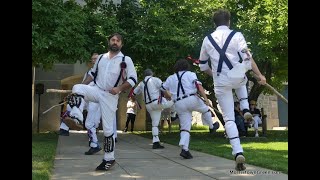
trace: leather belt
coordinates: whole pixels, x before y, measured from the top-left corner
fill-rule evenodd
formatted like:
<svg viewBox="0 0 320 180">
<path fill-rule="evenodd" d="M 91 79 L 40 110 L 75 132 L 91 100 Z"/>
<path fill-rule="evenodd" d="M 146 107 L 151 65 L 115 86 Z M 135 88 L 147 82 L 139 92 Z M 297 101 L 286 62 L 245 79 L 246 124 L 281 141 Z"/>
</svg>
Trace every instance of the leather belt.
<svg viewBox="0 0 320 180">
<path fill-rule="evenodd" d="M 196 95 L 196 93 L 192 93 L 194 94 L 185 95 L 176 99 L 176 100 L 173 101 L 176 102 L 183 99 L 187 98 L 187 97 Z"/>
</svg>

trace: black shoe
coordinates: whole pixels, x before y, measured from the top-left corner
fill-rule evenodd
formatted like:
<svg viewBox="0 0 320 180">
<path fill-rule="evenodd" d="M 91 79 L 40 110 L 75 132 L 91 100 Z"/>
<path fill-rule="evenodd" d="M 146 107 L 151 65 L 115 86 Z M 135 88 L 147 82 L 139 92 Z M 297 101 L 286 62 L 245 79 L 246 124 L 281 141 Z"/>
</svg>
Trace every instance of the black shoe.
<svg viewBox="0 0 320 180">
<path fill-rule="evenodd" d="M 69 136 L 69 131 L 62 129 L 59 130 L 59 135 L 64 136 Z"/>
<path fill-rule="evenodd" d="M 113 166 L 114 166 L 115 162 L 115 160 L 113 160 L 107 161 L 103 159 L 102 163 L 96 168 L 96 170 L 100 170 L 107 171 Z"/>
<path fill-rule="evenodd" d="M 154 146 L 151 148 L 155 149 L 162 149 L 165 147 L 163 146 L 158 142 L 154 142 L 153 145 Z"/>
<path fill-rule="evenodd" d="M 189 151 L 185 151 L 183 148 L 180 154 L 180 156 L 181 156 L 186 159 L 192 159 L 193 157 Z"/>
<path fill-rule="evenodd" d="M 246 169 L 246 168 L 245 164 L 244 166 L 245 158 L 242 152 L 238 153 L 237 153 L 235 157 L 236 165 L 235 170 L 240 171 L 242 171 Z"/>
<path fill-rule="evenodd" d="M 123 131 L 123 132 L 127 132 L 127 128 L 126 127 Z"/>
<path fill-rule="evenodd" d="M 216 131 L 220 126 L 220 124 L 216 121 L 213 125 L 213 129 L 209 129 L 210 134 L 214 134 Z"/>
<path fill-rule="evenodd" d="M 101 147 L 99 146 L 95 147 L 90 147 L 90 148 L 86 153 L 85 151 L 85 155 L 92 155 L 100 151 L 101 149 Z"/>
</svg>

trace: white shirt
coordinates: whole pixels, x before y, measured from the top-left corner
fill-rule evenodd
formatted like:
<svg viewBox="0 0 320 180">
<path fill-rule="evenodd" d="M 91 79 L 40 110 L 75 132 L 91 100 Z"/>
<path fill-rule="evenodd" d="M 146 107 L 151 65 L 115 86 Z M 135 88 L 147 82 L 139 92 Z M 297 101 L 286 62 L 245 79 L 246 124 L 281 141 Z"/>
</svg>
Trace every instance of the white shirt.
<svg viewBox="0 0 320 180">
<path fill-rule="evenodd" d="M 249 57 L 245 54 L 240 51 L 247 48 L 247 44 L 244 37 L 241 32 L 236 32 L 232 38 L 227 48 L 225 53 L 227 57 L 230 61 L 233 67 L 237 65 L 238 64 L 240 59 L 238 55 L 238 51 L 243 60 Z M 218 76 L 217 75 L 217 71 L 220 54 L 218 52 L 214 47 L 207 37 L 205 37 L 202 44 L 199 60 L 202 61 L 208 60 L 210 57 L 212 68 L 212 72 L 214 77 Z M 223 46 L 227 38 L 232 31 L 226 26 L 218 26 L 214 32 L 210 34 L 219 47 L 222 49 Z M 225 62 L 223 62 L 221 72 L 222 74 L 226 74 L 229 70 L 229 69 Z M 204 63 L 206 64 L 200 64 L 200 71 L 204 71 L 210 68 L 209 67 L 208 63 Z"/>
<path fill-rule="evenodd" d="M 136 110 L 137 108 L 136 103 L 129 100 L 127 103 L 127 113 L 136 114 Z"/>
<path fill-rule="evenodd" d="M 198 91 L 196 86 L 195 83 L 196 82 L 201 85 L 203 84 L 199 81 L 198 80 L 197 76 L 194 72 L 188 71 L 186 71 L 183 75 L 181 79 L 181 82 L 185 92 L 185 96 L 186 95 L 197 93 L 197 91 Z M 178 79 L 176 73 L 174 74 L 169 76 L 163 84 L 162 86 L 162 90 L 167 90 L 171 93 L 172 97 L 173 100 L 177 99 Z M 180 87 L 179 93 L 179 97 L 181 97 L 184 95 Z M 184 71 L 179 71 L 178 73 L 180 78 L 181 75 Z"/>
<path fill-rule="evenodd" d="M 90 72 L 91 73 L 93 70 L 93 68 L 89 68 L 91 69 L 85 73 L 83 78 L 82 83 L 83 83 L 85 79 L 86 79 Z M 92 82 L 88 83 L 90 84 L 87 84 L 93 86 L 94 84 L 93 80 Z"/>
<path fill-rule="evenodd" d="M 112 89 L 116 83 L 117 80 L 120 73 L 121 68 L 120 65 L 122 61 L 123 56 L 122 52 L 120 52 L 111 59 L 109 57 L 109 53 L 102 54 L 102 57 L 100 61 L 99 60 L 101 55 L 100 54 L 92 69 L 93 72 L 96 72 L 98 62 L 99 62 L 98 69 L 98 74 L 96 78 L 96 83 L 98 87 L 106 91 L 108 91 Z M 132 59 L 128 56 L 125 57 L 125 62 L 127 67 L 125 69 L 125 75 L 127 78 L 127 82 L 133 87 L 136 83 L 137 79 L 137 75 Z M 118 86 L 122 84 L 123 82 L 122 78 L 121 76 Z M 88 74 L 93 78 L 94 78 L 91 72 Z"/>
<path fill-rule="evenodd" d="M 148 90 L 150 95 L 150 99 L 149 101 L 148 95 L 146 94 L 144 94 L 144 89 L 145 85 L 144 84 L 142 80 L 134 90 L 134 95 L 136 95 L 142 93 L 143 93 L 144 99 L 146 99 L 146 103 L 155 99 L 158 99 L 160 95 L 160 89 L 162 84 L 162 80 L 156 77 L 148 76 L 147 75 L 144 79 L 144 81 L 147 81 L 148 78 L 149 79 L 148 82 L 147 82 Z"/>
</svg>

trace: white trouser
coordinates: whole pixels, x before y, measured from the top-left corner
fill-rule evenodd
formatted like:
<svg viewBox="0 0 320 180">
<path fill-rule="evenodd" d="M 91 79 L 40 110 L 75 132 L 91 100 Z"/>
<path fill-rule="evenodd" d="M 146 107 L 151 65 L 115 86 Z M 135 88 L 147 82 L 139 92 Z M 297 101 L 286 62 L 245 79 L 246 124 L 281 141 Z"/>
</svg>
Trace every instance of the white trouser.
<svg viewBox="0 0 320 180">
<path fill-rule="evenodd" d="M 117 122 L 116 124 L 117 119 L 115 117 L 113 125 L 114 134 L 114 138 L 117 138 Z"/>
<path fill-rule="evenodd" d="M 102 117 L 102 121 L 104 136 L 108 137 L 115 133 L 114 132 L 113 126 L 115 118 L 116 118 L 116 113 L 119 96 L 117 93 L 117 95 L 113 95 L 106 91 L 101 90 L 100 87 L 81 84 L 78 84 L 73 86 L 72 93 L 77 93 L 75 94 L 83 95 L 85 101 L 90 101 L 98 103 L 100 106 L 101 113 Z M 116 159 L 114 157 L 114 150 L 111 152 L 106 153 L 105 151 L 104 158 L 107 161 Z M 115 149 L 115 143 L 113 143 L 113 149 Z M 80 111 L 82 112 L 83 110 L 80 105 Z"/>
<path fill-rule="evenodd" d="M 153 143 L 155 142 L 159 142 L 160 140 L 158 134 L 159 136 L 159 130 L 158 128 L 161 116 L 161 113 L 163 109 L 169 108 L 174 104 L 173 101 L 167 101 L 164 97 L 161 104 L 158 104 L 158 101 L 155 101 L 146 105 L 146 108 L 150 115 L 152 122 L 152 127 Z"/>
<path fill-rule="evenodd" d="M 62 120 L 60 124 L 60 129 L 65 129 L 63 130 L 69 131 L 69 128 Z M 71 109 L 71 107 L 67 104 L 66 112 L 63 113 L 70 113 Z"/>
<path fill-rule="evenodd" d="M 60 126 L 60 130 L 61 129 L 68 131 L 69 131 L 69 127 L 63 122 L 61 122 Z"/>
<path fill-rule="evenodd" d="M 230 140 L 230 143 L 232 147 L 232 154 L 235 155 L 236 153 L 243 152 L 242 146 L 241 146 L 238 132 L 237 127 L 235 123 L 234 106 L 234 101 L 232 91 L 234 89 L 237 96 L 240 101 L 240 110 L 246 109 L 250 110 L 249 109 L 248 97 L 247 90 L 245 85 L 247 81 L 246 77 L 242 80 L 237 82 L 228 78 L 228 77 L 221 73 L 220 76 L 214 76 L 214 91 L 223 115 L 223 118 L 225 122 L 225 129 L 228 136 Z"/>
<path fill-rule="evenodd" d="M 209 110 L 208 106 L 197 96 L 190 96 L 188 97 L 183 99 L 176 102 L 175 105 L 175 110 L 177 113 L 179 117 L 180 121 L 180 131 L 181 129 L 180 136 L 180 140 L 179 144 L 182 148 L 183 149 L 187 151 L 189 150 L 190 136 L 191 125 L 192 119 L 192 111 L 196 111 L 202 113 L 202 114 L 207 112 L 211 115 L 206 117 L 210 119 L 211 123 L 209 124 L 212 124 L 212 120 L 211 113 L 207 111 Z M 206 120 L 207 122 L 210 120 Z"/>
<path fill-rule="evenodd" d="M 85 127 L 86 127 L 88 131 L 88 135 L 90 139 L 90 147 L 97 147 L 98 145 L 98 141 L 96 132 L 96 128 L 98 128 L 100 123 L 101 115 L 100 107 L 98 103 L 92 102 L 88 102 L 87 109 L 88 112 L 87 117 L 85 123 Z"/>
<path fill-rule="evenodd" d="M 253 126 L 254 124 L 254 129 L 257 130 L 258 130 L 258 125 L 261 124 L 262 124 L 262 122 L 261 118 L 257 115 L 256 115 L 254 116 L 253 117 L 254 122 L 253 120 L 254 123 Z"/>
</svg>

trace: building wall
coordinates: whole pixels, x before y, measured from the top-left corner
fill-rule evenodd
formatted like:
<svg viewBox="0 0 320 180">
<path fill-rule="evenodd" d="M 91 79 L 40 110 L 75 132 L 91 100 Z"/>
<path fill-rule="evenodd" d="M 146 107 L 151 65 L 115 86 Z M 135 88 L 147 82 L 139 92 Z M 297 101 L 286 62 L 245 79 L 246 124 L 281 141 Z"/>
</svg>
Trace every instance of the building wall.
<svg viewBox="0 0 320 180">
<path fill-rule="evenodd" d="M 262 107 L 264 110 L 265 115 L 267 115 L 267 129 L 271 129 L 274 127 L 279 127 L 279 123 L 278 106 L 278 99 L 276 95 L 265 95 L 261 94 L 258 99 L 257 104 L 257 108 L 261 109 Z"/>
<path fill-rule="evenodd" d="M 65 95 L 66 94 L 52 93 L 45 93 L 40 96 L 40 104 L 38 112 L 39 99 L 39 95 L 37 94 L 34 95 L 34 105 L 32 127 L 32 131 L 37 131 L 38 117 L 39 115 L 39 128 L 40 132 L 47 131 L 53 131 L 59 129 L 60 121 L 59 114 L 60 116 L 60 107 L 57 107 L 45 114 L 41 113 L 60 102 Z M 39 68 L 35 68 L 35 84 L 41 83 L 44 84 L 44 89 L 61 89 L 62 83 L 61 85 L 61 80 L 71 76 L 77 75 L 81 78 L 75 79 L 74 83 L 80 83 L 82 79 L 83 74 L 88 70 L 87 64 L 80 64 L 79 62 L 75 64 L 56 64 L 53 69 L 49 71 L 45 71 Z M 69 89 L 73 86 L 63 85 Z"/>
</svg>

